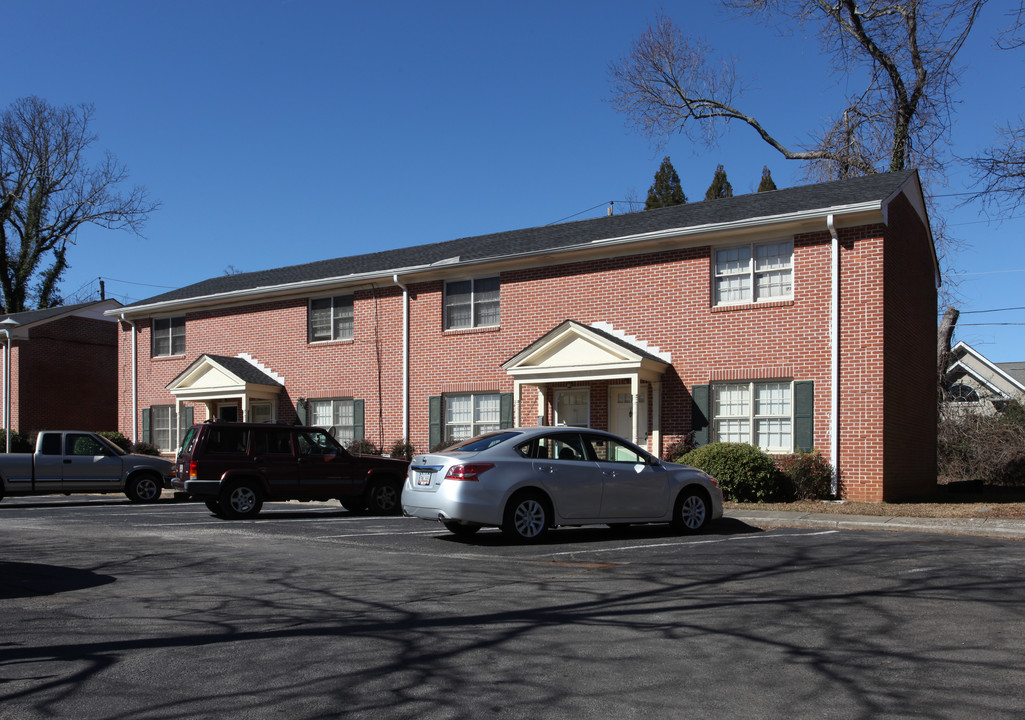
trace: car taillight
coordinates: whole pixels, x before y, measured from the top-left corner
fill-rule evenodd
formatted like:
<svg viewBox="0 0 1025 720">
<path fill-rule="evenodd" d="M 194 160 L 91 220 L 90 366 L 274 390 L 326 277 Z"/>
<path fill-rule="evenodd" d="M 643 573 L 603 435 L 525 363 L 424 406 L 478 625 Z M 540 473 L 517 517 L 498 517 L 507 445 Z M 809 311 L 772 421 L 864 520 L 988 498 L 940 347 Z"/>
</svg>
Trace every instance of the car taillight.
<svg viewBox="0 0 1025 720">
<path fill-rule="evenodd" d="M 189 480 L 197 480 L 197 462 L 191 461 L 189 467 Z"/>
<path fill-rule="evenodd" d="M 492 463 L 470 463 L 456 465 L 450 468 L 445 476 L 445 480 L 478 481 L 480 474 L 494 467 Z"/>
</svg>

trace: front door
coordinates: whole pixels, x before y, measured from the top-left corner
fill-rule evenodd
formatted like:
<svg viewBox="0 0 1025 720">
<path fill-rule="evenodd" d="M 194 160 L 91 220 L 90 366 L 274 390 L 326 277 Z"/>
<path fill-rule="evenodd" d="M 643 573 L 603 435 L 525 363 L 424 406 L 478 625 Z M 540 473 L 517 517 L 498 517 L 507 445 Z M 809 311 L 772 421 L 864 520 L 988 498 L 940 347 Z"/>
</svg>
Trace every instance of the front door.
<svg viewBox="0 0 1025 720">
<path fill-rule="evenodd" d="M 610 426 L 609 431 L 626 439 L 633 441 L 631 387 L 627 386 L 610 386 L 609 390 L 610 408 Z M 643 447 L 647 445 L 648 424 L 647 387 L 642 386 L 638 402 L 638 412 L 641 420 L 637 443 Z"/>
<path fill-rule="evenodd" d="M 572 389 L 555 390 L 555 424 L 579 427 L 590 427 L 589 398 L 589 388 L 575 388 Z"/>
<path fill-rule="evenodd" d="M 119 491 L 123 488 L 121 479 L 123 468 L 122 459 L 89 434 L 67 433 L 65 437 L 63 468 L 62 491 L 67 493 L 80 492 L 100 492 Z"/>
<path fill-rule="evenodd" d="M 362 490 L 354 476 L 353 458 L 325 431 L 321 429 L 297 430 L 296 437 L 296 444 L 299 454 L 299 481 L 305 497 L 320 497 L 326 499 L 340 499 L 354 496 Z"/>
</svg>

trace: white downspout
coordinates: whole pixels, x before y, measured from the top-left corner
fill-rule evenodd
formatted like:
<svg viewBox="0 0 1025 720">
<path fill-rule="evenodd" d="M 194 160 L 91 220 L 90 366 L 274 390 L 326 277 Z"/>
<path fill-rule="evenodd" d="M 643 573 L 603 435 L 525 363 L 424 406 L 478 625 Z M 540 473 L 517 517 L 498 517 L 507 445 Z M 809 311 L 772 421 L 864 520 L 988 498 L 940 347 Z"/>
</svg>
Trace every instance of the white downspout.
<svg viewBox="0 0 1025 720">
<path fill-rule="evenodd" d="M 832 469 L 831 486 L 831 494 L 836 497 L 839 491 L 838 474 L 839 410 L 840 360 L 840 267 L 839 244 L 834 215 L 830 213 L 827 217 L 827 225 L 831 238 L 831 304 L 830 327 L 831 363 L 830 372 L 830 423 L 829 427 L 830 449 L 830 464 Z"/>
<path fill-rule="evenodd" d="M 408 287 L 400 282 L 398 274 L 393 274 L 393 281 L 403 292 L 403 297 L 402 376 L 402 427 L 403 439 L 404 443 L 410 443 L 409 424 L 409 306 L 409 294 Z"/>
<path fill-rule="evenodd" d="M 138 391 L 137 368 L 137 328 L 135 322 L 126 318 L 123 312 L 120 316 L 121 322 L 128 324 L 131 328 L 132 335 L 131 339 L 132 355 L 131 364 L 132 410 L 132 442 L 139 442 L 138 431 Z"/>
</svg>

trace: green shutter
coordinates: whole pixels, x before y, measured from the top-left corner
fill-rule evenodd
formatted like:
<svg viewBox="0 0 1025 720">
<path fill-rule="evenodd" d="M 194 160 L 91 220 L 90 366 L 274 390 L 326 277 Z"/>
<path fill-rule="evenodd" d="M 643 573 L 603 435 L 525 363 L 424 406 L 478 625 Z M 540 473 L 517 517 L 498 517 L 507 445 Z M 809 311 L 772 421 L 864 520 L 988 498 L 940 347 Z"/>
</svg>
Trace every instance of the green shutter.
<svg viewBox="0 0 1025 720">
<path fill-rule="evenodd" d="M 432 450 L 443 441 L 442 410 L 442 396 L 431 396 L 429 399 L 429 450 Z"/>
<path fill-rule="evenodd" d="M 365 436 L 365 421 L 364 400 L 360 399 L 353 399 L 353 434 L 354 440 L 362 440 Z"/>
<path fill-rule="evenodd" d="M 709 440 L 709 385 L 693 385 L 691 390 L 692 402 L 692 419 L 691 426 L 693 442 L 697 446 L 708 444 Z"/>
<path fill-rule="evenodd" d="M 514 421 L 513 402 L 513 393 L 502 393 L 500 396 L 500 424 L 501 428 L 507 428 L 512 427 Z"/>
<path fill-rule="evenodd" d="M 145 407 L 142 411 L 142 442 L 151 443 L 151 432 L 150 428 L 151 420 L 151 410 Z"/>
<path fill-rule="evenodd" d="M 796 381 L 794 385 L 794 446 L 796 451 L 809 452 L 814 448 L 814 383 L 810 381 Z"/>
</svg>

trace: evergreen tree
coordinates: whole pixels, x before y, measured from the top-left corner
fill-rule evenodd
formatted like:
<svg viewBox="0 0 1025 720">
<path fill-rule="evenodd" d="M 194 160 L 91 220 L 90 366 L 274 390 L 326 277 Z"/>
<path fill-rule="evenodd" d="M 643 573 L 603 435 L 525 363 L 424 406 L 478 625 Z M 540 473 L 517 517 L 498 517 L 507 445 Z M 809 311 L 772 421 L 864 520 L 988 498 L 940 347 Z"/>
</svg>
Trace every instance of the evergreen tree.
<svg viewBox="0 0 1025 720">
<path fill-rule="evenodd" d="M 653 184 L 649 189 L 644 210 L 683 204 L 688 201 L 682 189 L 679 177 L 671 163 L 670 158 L 666 156 L 655 174 Z"/>
<path fill-rule="evenodd" d="M 722 164 L 718 164 L 713 180 L 705 195 L 705 199 L 709 200 L 732 197 L 733 195 L 732 187 L 727 178 L 727 176 Z"/>
<path fill-rule="evenodd" d="M 764 192 L 778 189 L 771 176 L 770 170 L 767 166 L 763 166 L 762 177 L 758 188 L 758 192 Z"/>
</svg>

